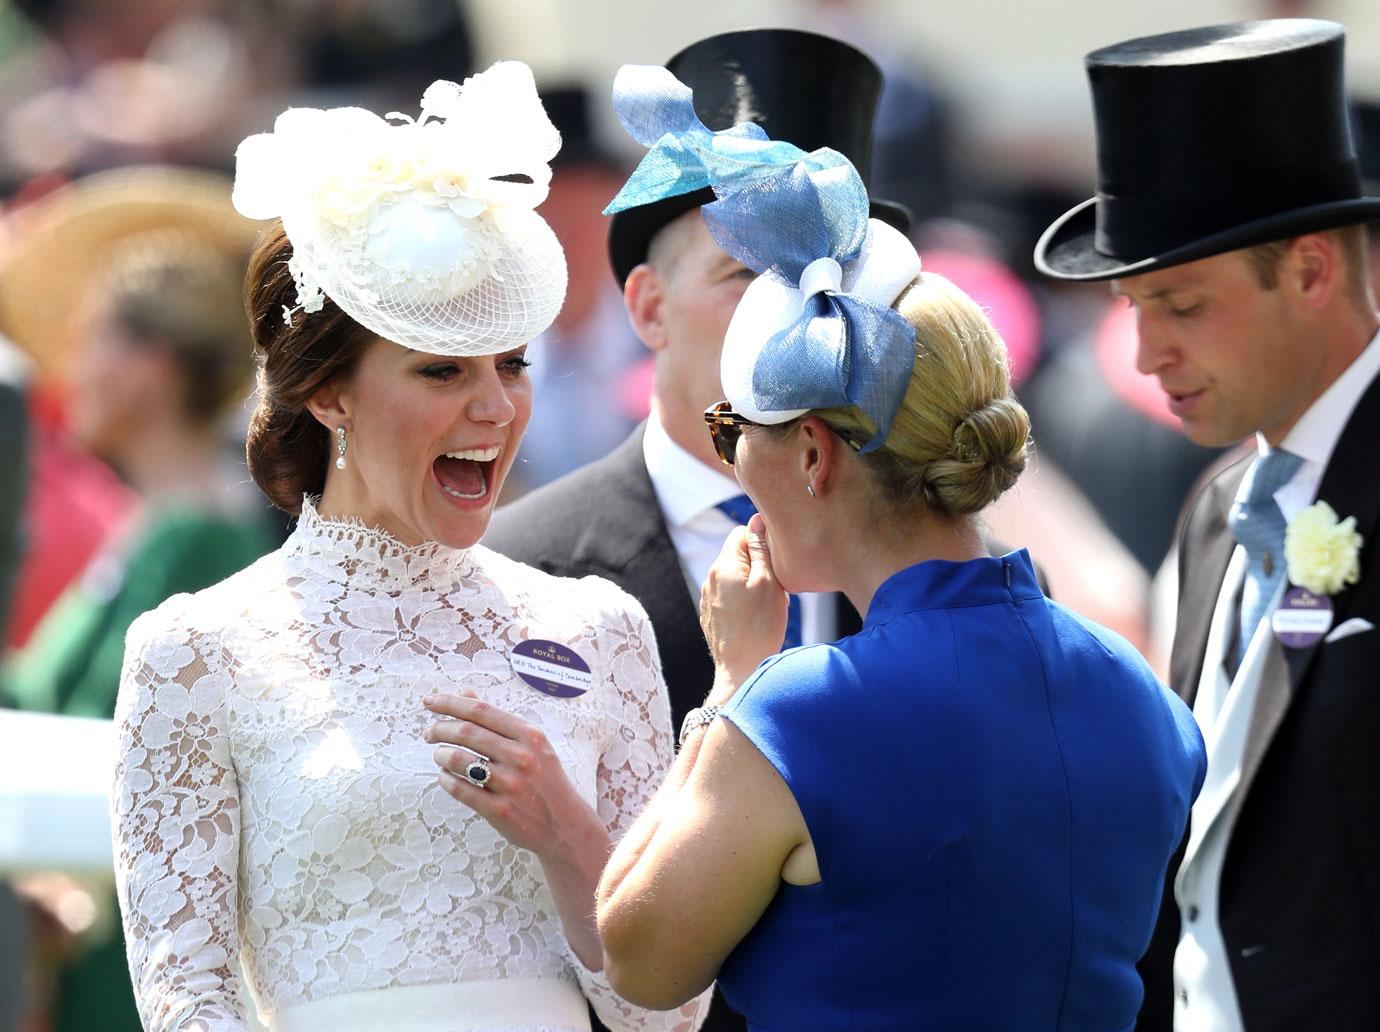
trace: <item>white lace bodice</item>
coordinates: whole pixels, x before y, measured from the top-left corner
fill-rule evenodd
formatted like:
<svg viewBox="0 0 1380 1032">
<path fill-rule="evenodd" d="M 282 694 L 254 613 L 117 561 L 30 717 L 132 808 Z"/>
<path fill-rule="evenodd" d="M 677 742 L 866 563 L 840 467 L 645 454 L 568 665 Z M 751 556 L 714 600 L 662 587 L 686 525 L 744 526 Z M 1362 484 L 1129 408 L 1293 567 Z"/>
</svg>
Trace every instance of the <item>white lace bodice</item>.
<svg viewBox="0 0 1380 1032">
<path fill-rule="evenodd" d="M 323 520 L 309 507 L 284 547 L 210 590 L 171 598 L 130 630 L 117 710 L 121 749 L 113 801 L 118 889 L 140 1011 L 147 1030 L 241 1031 L 248 1003 L 238 978 L 241 961 L 261 1014 L 349 992 L 472 980 L 537 977 L 574 980 L 613 1029 L 689 1030 L 698 1027 L 705 1000 L 670 1013 L 646 1012 L 623 1001 L 573 957 L 536 856 L 509 844 L 485 820 L 443 792 L 423 729 L 433 719 L 420 702 L 431 691 L 468 689 L 544 730 L 575 786 L 618 837 L 631 823 L 669 766 L 672 750 L 669 710 L 650 624 L 637 603 L 606 580 L 554 578 L 479 547 L 457 552 L 433 544 L 410 549 L 355 524 Z M 594 687 L 573 700 L 544 695 L 514 676 L 508 657 L 513 645 L 531 637 L 563 642 L 587 661 Z M 530 1028 L 516 1014 L 509 1029 Z"/>
</svg>

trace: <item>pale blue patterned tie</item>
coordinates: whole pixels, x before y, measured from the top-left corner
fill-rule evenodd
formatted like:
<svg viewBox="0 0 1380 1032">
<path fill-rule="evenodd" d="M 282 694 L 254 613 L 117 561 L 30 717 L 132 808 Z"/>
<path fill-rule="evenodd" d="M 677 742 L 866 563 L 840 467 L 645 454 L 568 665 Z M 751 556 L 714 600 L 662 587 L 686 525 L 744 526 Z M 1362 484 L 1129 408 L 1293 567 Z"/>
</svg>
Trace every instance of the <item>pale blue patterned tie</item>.
<svg viewBox="0 0 1380 1032">
<path fill-rule="evenodd" d="M 741 494 L 718 504 L 717 508 L 738 524 L 745 525 L 758 510 L 747 495 Z M 790 593 L 789 600 L 787 628 L 783 648 L 792 648 L 802 644 L 801 617 L 801 604 L 798 596 Z"/>
<path fill-rule="evenodd" d="M 1233 505 L 1230 514 L 1230 528 L 1234 538 L 1246 549 L 1247 571 L 1242 596 L 1236 658 L 1238 668 L 1259 623 L 1285 575 L 1285 562 L 1283 556 L 1286 522 L 1274 498 L 1274 493 L 1290 481 L 1303 461 L 1301 456 L 1276 448 L 1268 454 L 1257 458 L 1245 477 L 1243 493 Z"/>
</svg>

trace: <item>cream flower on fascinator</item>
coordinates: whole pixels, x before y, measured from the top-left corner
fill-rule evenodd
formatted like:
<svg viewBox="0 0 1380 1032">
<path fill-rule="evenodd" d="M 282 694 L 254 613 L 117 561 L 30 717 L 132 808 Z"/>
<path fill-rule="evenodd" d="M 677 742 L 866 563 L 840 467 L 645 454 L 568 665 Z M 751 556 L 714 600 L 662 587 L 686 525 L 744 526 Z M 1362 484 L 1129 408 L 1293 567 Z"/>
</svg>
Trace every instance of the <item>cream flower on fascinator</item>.
<svg viewBox="0 0 1380 1032">
<path fill-rule="evenodd" d="M 382 118 L 361 108 L 290 109 L 277 118 L 273 132 L 249 137 L 238 146 L 233 204 L 242 214 L 255 219 L 281 218 L 294 252 L 290 265 L 304 313 L 318 311 L 326 295 L 358 322 L 387 339 L 416 350 L 443 355 L 494 354 L 527 342 L 549 327 L 564 300 L 567 272 L 563 251 L 546 222 L 533 210 L 546 199 L 560 137 L 541 105 L 530 68 L 519 62 L 500 62 L 460 84 L 439 80 L 426 90 L 417 119 L 393 111 Z"/>
</svg>

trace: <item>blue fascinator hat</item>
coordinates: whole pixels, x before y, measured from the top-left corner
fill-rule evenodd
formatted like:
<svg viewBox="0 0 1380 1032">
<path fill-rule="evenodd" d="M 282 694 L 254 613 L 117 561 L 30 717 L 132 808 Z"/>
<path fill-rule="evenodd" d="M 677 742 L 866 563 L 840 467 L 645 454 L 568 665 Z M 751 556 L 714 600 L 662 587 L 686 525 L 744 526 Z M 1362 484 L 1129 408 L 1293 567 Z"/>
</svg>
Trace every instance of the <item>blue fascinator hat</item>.
<svg viewBox="0 0 1380 1032">
<path fill-rule="evenodd" d="M 748 122 L 761 126 L 772 139 L 791 141 L 807 151 L 830 146 L 852 161 L 865 184 L 869 182 L 874 120 L 883 81 L 879 67 L 868 56 L 847 43 L 817 33 L 785 28 L 754 28 L 722 33 L 691 43 L 664 64 L 668 71 L 693 91 L 694 115 L 713 131 Z M 645 260 L 654 235 L 674 219 L 715 199 L 703 182 L 697 188 L 686 182 L 682 193 L 669 193 L 653 202 L 621 209 L 610 221 L 608 247 L 611 266 L 621 286 L 632 269 Z M 911 213 L 900 204 L 873 197 L 871 214 L 906 232 L 910 227 Z"/>
<path fill-rule="evenodd" d="M 723 251 L 760 274 L 741 299 L 725 336 L 721 364 L 721 383 L 734 410 L 754 423 L 781 424 L 815 409 L 854 405 L 879 427 L 862 452 L 882 446 L 906 391 L 915 359 L 915 328 L 891 306 L 921 270 L 920 258 L 905 235 L 869 215 L 870 203 L 862 178 L 846 156 L 828 147 L 806 152 L 788 141 L 770 139 L 760 125 L 746 121 L 714 133 L 697 117 L 691 89 L 658 66 L 623 66 L 614 83 L 614 108 L 630 135 L 651 149 L 605 212 L 613 214 L 706 188 L 718 199 L 700 209 L 709 230 Z"/>
</svg>

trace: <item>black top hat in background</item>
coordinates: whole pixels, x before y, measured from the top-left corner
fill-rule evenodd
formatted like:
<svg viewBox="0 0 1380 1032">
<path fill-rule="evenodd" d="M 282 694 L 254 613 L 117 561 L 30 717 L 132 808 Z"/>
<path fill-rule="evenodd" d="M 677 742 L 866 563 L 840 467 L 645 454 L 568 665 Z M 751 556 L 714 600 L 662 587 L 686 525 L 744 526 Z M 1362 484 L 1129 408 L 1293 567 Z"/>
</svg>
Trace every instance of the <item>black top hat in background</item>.
<svg viewBox="0 0 1380 1032">
<path fill-rule="evenodd" d="M 582 165 L 596 165 L 622 172 L 626 164 L 605 145 L 592 118 L 591 106 L 593 101 L 591 91 L 581 82 L 566 82 L 542 87 L 540 91 L 541 100 L 548 117 L 561 135 L 561 148 L 551 162 L 553 170 Z"/>
<path fill-rule="evenodd" d="M 785 140 L 807 151 L 828 146 L 842 153 L 854 164 L 865 184 L 869 182 L 874 115 L 882 84 L 881 71 L 871 59 L 852 46 L 823 35 L 790 29 L 749 29 L 720 34 L 689 45 L 665 64 L 668 70 L 693 91 L 696 114 L 710 130 L 718 131 L 749 120 L 761 126 L 772 140 Z M 714 199 L 713 191 L 705 189 L 619 212 L 612 217 L 609 234 L 610 261 L 619 283 L 623 284 L 634 267 L 644 261 L 653 236 L 673 219 Z M 900 205 L 873 199 L 872 215 L 904 231 L 909 229 L 910 213 Z"/>
<path fill-rule="evenodd" d="M 1368 100 L 1354 100 L 1351 111 L 1353 134 L 1357 151 L 1359 170 L 1363 191 L 1380 193 L 1380 102 Z M 1380 219 L 1380 213 L 1371 216 L 1372 220 Z"/>
<path fill-rule="evenodd" d="M 1133 275 L 1279 239 L 1380 218 L 1380 197 L 1364 197 L 1349 128 L 1343 69 L 1344 30 L 1333 22 L 1305 19 L 1278 19 L 1207 27 L 1133 40 L 1089 53 L 1086 63 L 1093 98 L 1098 157 L 1098 194 L 1058 219 L 1036 244 L 1035 263 L 1042 272 L 1065 280 L 1099 280 Z"/>
</svg>

